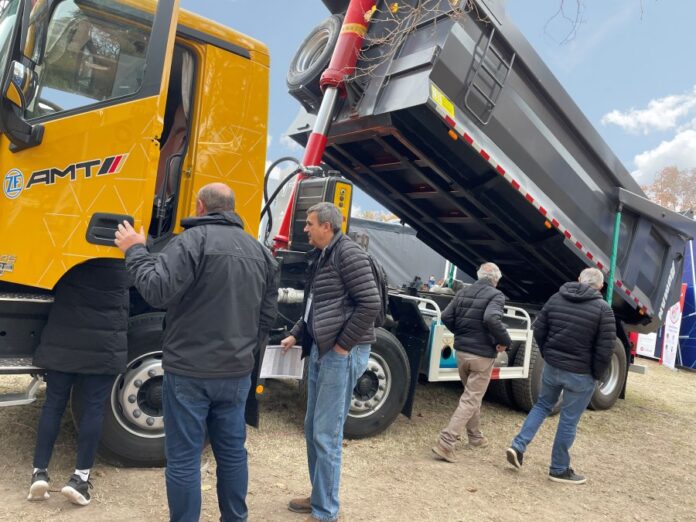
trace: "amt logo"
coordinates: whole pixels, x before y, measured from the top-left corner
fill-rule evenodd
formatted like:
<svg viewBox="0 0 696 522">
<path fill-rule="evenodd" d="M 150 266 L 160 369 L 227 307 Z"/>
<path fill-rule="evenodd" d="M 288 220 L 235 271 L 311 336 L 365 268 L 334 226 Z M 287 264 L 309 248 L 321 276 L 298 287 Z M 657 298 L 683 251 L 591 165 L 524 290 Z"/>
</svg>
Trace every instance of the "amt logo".
<svg viewBox="0 0 696 522">
<path fill-rule="evenodd" d="M 15 199 L 21 194 L 24 188 L 24 177 L 21 171 L 17 169 L 13 169 L 6 174 L 3 181 L 3 191 L 6 197 L 10 199 Z"/>
</svg>

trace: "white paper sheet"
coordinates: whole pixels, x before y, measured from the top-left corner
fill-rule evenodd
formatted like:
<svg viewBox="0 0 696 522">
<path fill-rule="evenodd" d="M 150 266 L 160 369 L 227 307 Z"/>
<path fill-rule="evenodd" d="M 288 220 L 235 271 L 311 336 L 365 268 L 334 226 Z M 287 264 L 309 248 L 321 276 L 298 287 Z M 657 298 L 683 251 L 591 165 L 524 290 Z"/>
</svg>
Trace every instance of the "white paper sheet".
<svg viewBox="0 0 696 522">
<path fill-rule="evenodd" d="M 270 345 L 266 347 L 260 371 L 260 378 L 283 378 L 302 379 L 304 366 L 303 362 L 301 358 L 302 350 L 301 346 L 295 346 L 289 349 L 286 354 L 283 354 L 281 346 L 277 345 Z"/>
</svg>

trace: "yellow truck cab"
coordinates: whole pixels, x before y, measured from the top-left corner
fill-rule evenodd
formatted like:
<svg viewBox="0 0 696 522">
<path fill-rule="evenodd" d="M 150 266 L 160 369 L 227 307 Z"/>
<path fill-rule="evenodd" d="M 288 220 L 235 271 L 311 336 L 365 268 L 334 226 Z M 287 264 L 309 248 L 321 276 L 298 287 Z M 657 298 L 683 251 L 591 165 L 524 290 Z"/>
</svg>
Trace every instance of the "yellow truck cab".
<svg viewBox="0 0 696 522">
<path fill-rule="evenodd" d="M 260 42 L 178 8 L 178 0 L 0 0 L 0 181 L 0 373 L 30 374 L 35 377 L 24 395 L 5 397 L 4 405 L 33 402 L 42 369 L 32 366 L 32 355 L 52 300 L 51 290 L 71 268 L 90 259 L 122 257 L 112 243 L 117 224 L 125 219 L 145 228 L 151 248 L 158 251 L 179 229 L 180 219 L 194 212 L 196 193 L 200 187 L 215 180 L 229 184 L 236 192 L 237 210 L 252 234 L 258 230 L 266 152 L 269 72 L 269 50 Z M 116 379 L 104 427 L 101 454 L 127 465 L 157 465 L 163 463 L 159 349 L 163 312 L 150 309 L 133 291 L 129 340 L 129 370 Z"/>
</svg>

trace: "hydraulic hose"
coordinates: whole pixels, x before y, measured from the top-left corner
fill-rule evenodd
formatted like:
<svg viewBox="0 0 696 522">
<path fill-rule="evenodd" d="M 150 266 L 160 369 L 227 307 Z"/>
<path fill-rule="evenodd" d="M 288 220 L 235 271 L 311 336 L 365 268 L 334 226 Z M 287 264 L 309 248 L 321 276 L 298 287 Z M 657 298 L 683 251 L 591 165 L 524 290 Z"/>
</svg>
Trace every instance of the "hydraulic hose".
<svg viewBox="0 0 696 522">
<path fill-rule="evenodd" d="M 267 241 L 273 226 L 272 215 L 270 211 L 270 206 L 287 183 L 302 171 L 301 164 L 297 159 L 290 157 L 283 157 L 272 163 L 267 170 L 264 179 L 264 196 L 265 204 L 261 211 L 260 218 L 263 219 L 264 214 L 268 213 L 268 219 L 265 230 L 263 243 L 265 244 Z M 269 198 L 267 190 L 269 176 L 273 169 L 279 164 L 286 161 L 291 161 L 297 164 L 298 168 L 281 181 Z"/>
</svg>

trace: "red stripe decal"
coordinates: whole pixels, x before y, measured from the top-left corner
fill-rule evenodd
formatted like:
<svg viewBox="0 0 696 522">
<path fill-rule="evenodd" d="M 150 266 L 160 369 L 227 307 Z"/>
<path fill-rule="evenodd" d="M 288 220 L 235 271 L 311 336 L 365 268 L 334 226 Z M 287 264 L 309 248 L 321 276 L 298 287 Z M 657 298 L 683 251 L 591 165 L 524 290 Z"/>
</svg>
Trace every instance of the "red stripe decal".
<svg viewBox="0 0 696 522">
<path fill-rule="evenodd" d="M 534 199 L 528 192 L 525 196 L 525 197 L 530 203 L 534 203 Z"/>
<path fill-rule="evenodd" d="M 497 172 L 502 175 L 506 174 L 505 173 L 505 170 L 499 165 L 497 165 L 496 168 Z"/>
<path fill-rule="evenodd" d="M 455 126 L 456 128 L 456 122 L 450 117 L 449 116 L 445 116 L 445 120 L 448 124 L 449 125 L 454 128 Z"/>
<path fill-rule="evenodd" d="M 500 368 L 493 368 L 491 375 L 491 379 L 499 379 L 500 373 Z"/>
<path fill-rule="evenodd" d="M 625 293 L 629 296 L 631 295 L 631 291 L 627 288 L 625 288 Z"/>
<path fill-rule="evenodd" d="M 587 252 L 586 255 L 588 258 L 588 259 L 593 260 L 593 255 L 589 252 Z"/>
<path fill-rule="evenodd" d="M 120 156 L 116 156 L 112 165 L 108 172 L 110 174 L 114 173 L 117 169 L 123 157 L 123 155 L 118 155 Z"/>
<path fill-rule="evenodd" d="M 489 160 L 490 158 L 489 154 L 484 150 L 482 148 L 480 151 L 481 156 L 486 160 Z"/>
<path fill-rule="evenodd" d="M 602 263 L 598 261 L 597 262 L 596 264 L 597 266 L 600 270 L 603 270 L 604 267 Z"/>
<path fill-rule="evenodd" d="M 472 145 L 473 143 L 473 138 L 466 133 L 464 133 L 463 136 L 464 140 L 469 144 Z"/>
<path fill-rule="evenodd" d="M 555 219 L 552 219 L 552 223 L 554 227 L 559 228 L 560 226 L 559 222 Z"/>
<path fill-rule="evenodd" d="M 545 208 L 540 206 L 539 208 L 539 212 L 544 216 L 548 215 L 547 214 L 547 212 Z"/>
<path fill-rule="evenodd" d="M 566 230 L 565 232 L 564 230 L 564 234 L 567 239 L 571 239 L 571 235 L 569 231 Z"/>
<path fill-rule="evenodd" d="M 514 189 L 518 190 L 520 189 L 520 185 L 516 180 L 512 180 L 511 183 Z"/>
<path fill-rule="evenodd" d="M 582 244 L 580 242 L 576 242 L 575 245 L 578 249 L 582 249 Z"/>
<path fill-rule="evenodd" d="M 623 283 L 622 282 L 617 280 L 616 283 L 616 284 L 620 289 L 623 285 Z"/>
</svg>

